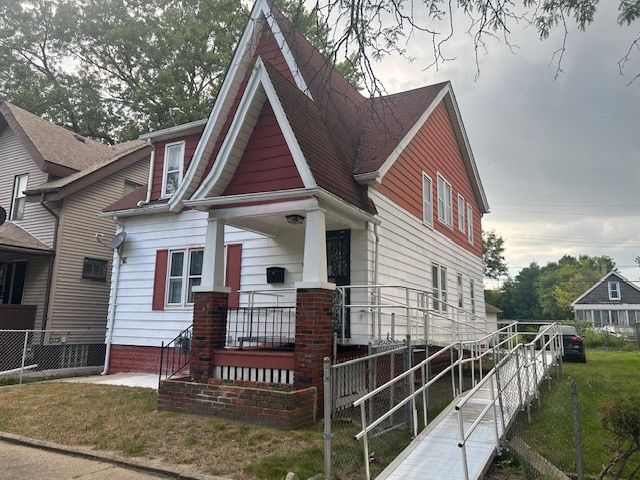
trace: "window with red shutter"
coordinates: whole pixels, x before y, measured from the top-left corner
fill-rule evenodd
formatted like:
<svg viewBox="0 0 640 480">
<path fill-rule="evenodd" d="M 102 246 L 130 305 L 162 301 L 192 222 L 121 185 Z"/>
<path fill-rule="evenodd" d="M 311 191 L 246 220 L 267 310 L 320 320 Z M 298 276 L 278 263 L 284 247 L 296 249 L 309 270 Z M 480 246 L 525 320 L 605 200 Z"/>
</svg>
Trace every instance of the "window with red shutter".
<svg viewBox="0 0 640 480">
<path fill-rule="evenodd" d="M 168 250 L 158 250 L 156 253 L 154 280 L 152 302 L 152 310 L 164 310 L 165 300 L 165 294 L 167 274 Z"/>
</svg>

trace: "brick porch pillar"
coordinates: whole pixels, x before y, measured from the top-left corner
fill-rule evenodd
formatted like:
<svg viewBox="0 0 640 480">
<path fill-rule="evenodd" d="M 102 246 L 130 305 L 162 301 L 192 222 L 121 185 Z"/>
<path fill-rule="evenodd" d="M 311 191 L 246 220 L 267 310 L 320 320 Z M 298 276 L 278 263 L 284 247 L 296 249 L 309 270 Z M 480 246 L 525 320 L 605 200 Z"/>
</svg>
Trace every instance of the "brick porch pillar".
<svg viewBox="0 0 640 480">
<path fill-rule="evenodd" d="M 295 362 L 294 367 L 294 388 L 299 389 L 315 386 L 318 392 L 317 401 L 318 413 L 322 416 L 323 388 L 323 358 L 331 356 L 332 352 L 333 331 L 332 326 L 332 300 L 333 290 L 320 288 L 298 288 L 296 294 Z"/>
<path fill-rule="evenodd" d="M 209 291 L 207 292 L 194 292 L 194 315 L 192 339 L 190 371 L 194 381 L 200 383 L 208 383 L 209 378 L 213 377 L 213 348 L 224 348 L 226 331 L 228 299 L 228 292 Z"/>
</svg>

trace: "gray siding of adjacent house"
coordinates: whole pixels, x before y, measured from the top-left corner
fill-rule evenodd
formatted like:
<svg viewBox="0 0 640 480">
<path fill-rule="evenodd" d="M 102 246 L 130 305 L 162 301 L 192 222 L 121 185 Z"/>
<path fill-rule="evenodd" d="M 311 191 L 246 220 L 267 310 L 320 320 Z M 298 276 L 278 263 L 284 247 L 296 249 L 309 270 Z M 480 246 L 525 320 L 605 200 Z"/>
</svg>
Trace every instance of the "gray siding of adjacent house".
<svg viewBox="0 0 640 480">
<path fill-rule="evenodd" d="M 10 128 L 5 128 L 0 134 L 0 206 L 4 207 L 10 215 L 14 184 L 14 180 L 17 175 L 29 174 L 27 188 L 32 188 L 48 181 L 48 175 L 40 170 L 28 152 Z M 23 219 L 13 222 L 47 245 L 52 246 L 55 226 L 55 218 L 38 203 L 27 202 Z M 58 205 L 53 205 L 55 211 Z"/>
<path fill-rule="evenodd" d="M 58 246 L 54 270 L 54 279 L 48 327 L 52 329 L 65 329 L 88 328 L 95 329 L 98 336 L 103 335 L 105 330 L 110 286 L 112 253 L 110 249 L 98 243 L 95 238 L 97 233 L 102 233 L 104 241 L 108 246 L 115 231 L 115 222 L 110 218 L 97 217 L 101 210 L 124 196 L 125 180 L 143 184 L 147 181 L 148 159 L 143 159 L 96 183 L 65 198 L 61 215 L 58 239 Z M 108 260 L 107 278 L 105 282 L 82 278 L 84 257 L 90 258 Z"/>
<path fill-rule="evenodd" d="M 589 304 L 589 305 L 606 304 L 612 305 L 625 304 L 640 304 L 640 292 L 621 278 L 614 274 L 608 277 L 576 304 L 582 305 Z M 608 289 L 608 281 L 618 281 L 620 285 L 620 300 L 609 300 Z"/>
</svg>

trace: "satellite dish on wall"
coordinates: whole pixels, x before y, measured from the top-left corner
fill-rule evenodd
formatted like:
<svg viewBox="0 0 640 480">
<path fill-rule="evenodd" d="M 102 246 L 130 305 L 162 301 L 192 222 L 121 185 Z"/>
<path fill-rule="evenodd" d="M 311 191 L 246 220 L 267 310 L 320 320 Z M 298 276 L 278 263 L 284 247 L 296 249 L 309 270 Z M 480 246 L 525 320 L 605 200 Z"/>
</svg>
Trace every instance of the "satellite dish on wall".
<svg viewBox="0 0 640 480">
<path fill-rule="evenodd" d="M 2 207 L 0 207 L 0 225 L 4 224 L 6 220 L 7 216 L 6 210 Z"/>
<path fill-rule="evenodd" d="M 125 231 L 121 231 L 115 235 L 114 236 L 111 242 L 111 249 L 114 250 L 119 249 L 123 244 L 126 238 L 126 233 Z"/>
</svg>

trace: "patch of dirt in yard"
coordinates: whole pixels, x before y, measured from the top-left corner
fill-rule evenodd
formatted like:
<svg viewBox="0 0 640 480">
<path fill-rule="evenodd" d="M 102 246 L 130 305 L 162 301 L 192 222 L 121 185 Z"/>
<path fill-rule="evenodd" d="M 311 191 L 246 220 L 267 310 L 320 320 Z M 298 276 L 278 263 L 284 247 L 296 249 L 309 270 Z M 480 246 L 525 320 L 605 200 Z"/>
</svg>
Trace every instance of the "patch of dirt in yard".
<svg viewBox="0 0 640 480">
<path fill-rule="evenodd" d="M 319 427 L 287 432 L 228 420 L 192 415 L 156 411 L 156 393 L 148 389 L 69 383 L 46 383 L 0 388 L 0 430 L 7 432 L 69 445 L 86 447 L 111 452 L 124 456 L 145 458 L 177 465 L 190 465 L 204 473 L 241 479 L 248 478 L 265 478 L 260 469 L 248 468 L 268 457 L 286 459 L 283 468 L 296 468 L 297 457 L 306 463 L 298 469 L 312 471 L 322 465 L 321 447 L 323 443 Z M 309 459 L 309 453 L 319 451 L 320 455 L 315 454 Z"/>
</svg>

